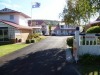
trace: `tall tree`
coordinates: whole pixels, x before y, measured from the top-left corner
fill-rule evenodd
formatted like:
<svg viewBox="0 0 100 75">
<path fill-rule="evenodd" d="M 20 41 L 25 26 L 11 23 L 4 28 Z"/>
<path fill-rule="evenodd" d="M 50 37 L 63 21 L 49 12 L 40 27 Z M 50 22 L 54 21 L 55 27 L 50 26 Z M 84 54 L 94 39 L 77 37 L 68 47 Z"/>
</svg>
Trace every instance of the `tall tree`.
<svg viewBox="0 0 100 75">
<path fill-rule="evenodd" d="M 91 16 L 95 15 L 95 14 L 100 8 L 100 3 L 99 2 L 100 0 L 67 0 L 66 3 L 66 5 L 63 11 L 63 18 L 64 22 L 70 25 L 80 25 L 81 21 L 88 22 L 89 21 Z"/>
</svg>

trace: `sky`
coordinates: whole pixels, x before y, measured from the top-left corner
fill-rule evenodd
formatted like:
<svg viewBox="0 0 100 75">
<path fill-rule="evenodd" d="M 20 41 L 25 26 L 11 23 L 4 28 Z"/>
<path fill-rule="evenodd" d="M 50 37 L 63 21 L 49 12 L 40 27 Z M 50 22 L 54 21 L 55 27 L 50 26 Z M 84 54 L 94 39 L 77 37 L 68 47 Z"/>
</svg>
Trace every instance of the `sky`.
<svg viewBox="0 0 100 75">
<path fill-rule="evenodd" d="M 31 17 L 33 18 L 31 19 L 40 19 L 55 20 L 61 20 L 61 18 L 59 18 L 59 14 L 62 13 L 63 9 L 65 5 L 65 0 L 0 0 L 0 9 L 2 9 L 6 7 L 7 8 L 8 8 L 18 11 L 22 12 L 30 16 Z M 32 8 L 32 3 L 34 3 L 35 2 L 39 2 L 40 3 L 40 7 L 38 8 Z M 31 8 L 32 10 L 32 16 L 31 13 Z"/>
</svg>

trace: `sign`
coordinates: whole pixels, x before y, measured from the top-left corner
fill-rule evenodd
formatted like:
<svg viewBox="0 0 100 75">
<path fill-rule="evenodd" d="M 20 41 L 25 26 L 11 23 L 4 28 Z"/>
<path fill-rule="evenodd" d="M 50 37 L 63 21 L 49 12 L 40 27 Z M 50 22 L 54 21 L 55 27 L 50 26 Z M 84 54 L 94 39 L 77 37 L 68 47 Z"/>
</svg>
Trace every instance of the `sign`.
<svg viewBox="0 0 100 75">
<path fill-rule="evenodd" d="M 91 41 L 96 40 L 96 38 L 95 34 L 86 34 L 85 36 L 85 40 L 87 40 Z"/>
</svg>

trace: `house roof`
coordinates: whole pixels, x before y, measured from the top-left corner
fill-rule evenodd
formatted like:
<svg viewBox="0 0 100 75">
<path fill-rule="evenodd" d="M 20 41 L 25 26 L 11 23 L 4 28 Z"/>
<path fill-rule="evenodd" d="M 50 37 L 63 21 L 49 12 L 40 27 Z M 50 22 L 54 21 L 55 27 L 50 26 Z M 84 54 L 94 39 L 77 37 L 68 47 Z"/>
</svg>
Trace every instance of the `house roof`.
<svg viewBox="0 0 100 75">
<path fill-rule="evenodd" d="M 44 25 L 42 24 L 49 25 L 58 25 L 59 21 L 53 20 L 30 20 L 29 19 L 28 24 L 31 25 L 31 22 L 35 22 L 37 26 L 38 25 Z"/>
<path fill-rule="evenodd" d="M 96 21 L 100 21 L 100 15 L 96 20 Z"/>
<path fill-rule="evenodd" d="M 24 16 L 26 18 L 31 18 L 29 16 L 21 12 L 13 10 L 8 8 L 3 8 L 5 9 L 0 10 L 0 14 L 11 14 L 9 13 L 14 14 L 18 14 Z"/>
<path fill-rule="evenodd" d="M 100 23 L 100 21 L 96 21 L 89 23 L 90 25 L 98 23 Z"/>
<path fill-rule="evenodd" d="M 88 24 L 90 25 L 100 23 L 100 15 L 96 20 Z"/>
<path fill-rule="evenodd" d="M 51 26 L 51 30 L 59 30 L 61 28 L 58 26 Z"/>
<path fill-rule="evenodd" d="M 0 22 L 1 22 L 5 24 L 9 25 L 16 28 L 17 29 L 27 29 L 31 30 L 33 28 L 30 27 L 22 26 L 12 22 L 4 20 L 0 20 Z"/>
<path fill-rule="evenodd" d="M 36 25 L 30 28 L 37 29 L 41 29 L 43 27 L 39 26 L 36 26 Z"/>
</svg>

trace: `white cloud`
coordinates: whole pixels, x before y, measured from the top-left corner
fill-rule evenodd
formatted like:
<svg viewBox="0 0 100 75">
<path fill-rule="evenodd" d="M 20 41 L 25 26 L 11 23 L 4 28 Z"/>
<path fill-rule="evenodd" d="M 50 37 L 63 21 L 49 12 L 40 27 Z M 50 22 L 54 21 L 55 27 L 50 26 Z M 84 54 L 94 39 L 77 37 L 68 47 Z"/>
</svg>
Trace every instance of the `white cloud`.
<svg viewBox="0 0 100 75">
<path fill-rule="evenodd" d="M 10 0 L 0 0 L 1 3 L 12 3 L 12 1 Z"/>
<path fill-rule="evenodd" d="M 9 3 L 13 3 L 12 2 L 11 0 L 5 0 L 8 1 Z"/>
<path fill-rule="evenodd" d="M 10 7 L 11 5 L 7 3 L 1 2 L 0 5 L 2 5 L 6 7 Z"/>
<path fill-rule="evenodd" d="M 10 0 L 0 0 L 0 5 L 4 6 L 4 7 L 16 9 L 14 8 L 21 8 L 21 6 L 17 4 L 12 3 L 12 1 Z"/>
<path fill-rule="evenodd" d="M 65 5 L 65 0 L 59 0 L 61 1 L 55 0 L 51 0 L 53 1 L 48 4 L 46 4 L 42 6 L 42 3 L 40 9 L 39 10 L 35 9 L 34 10 L 34 11 L 37 10 L 37 12 L 33 12 L 34 16 L 33 14 L 33 19 L 34 17 L 39 18 L 44 18 L 53 19 L 57 19 L 55 20 L 59 19 L 59 13 L 61 13 L 62 12 Z M 40 15 L 40 11 L 42 11 L 41 13 Z M 37 14 L 38 14 L 38 15 L 37 16 Z"/>
<path fill-rule="evenodd" d="M 21 8 L 21 6 L 17 4 L 12 4 L 13 8 Z"/>
<path fill-rule="evenodd" d="M 8 8 L 13 8 L 13 9 L 17 8 L 17 9 L 21 8 L 21 6 L 17 4 L 8 3 L 2 2 L 0 2 L 0 6 L 1 5 Z M 9 0 L 9 1 L 10 1 L 11 0 Z"/>
</svg>

